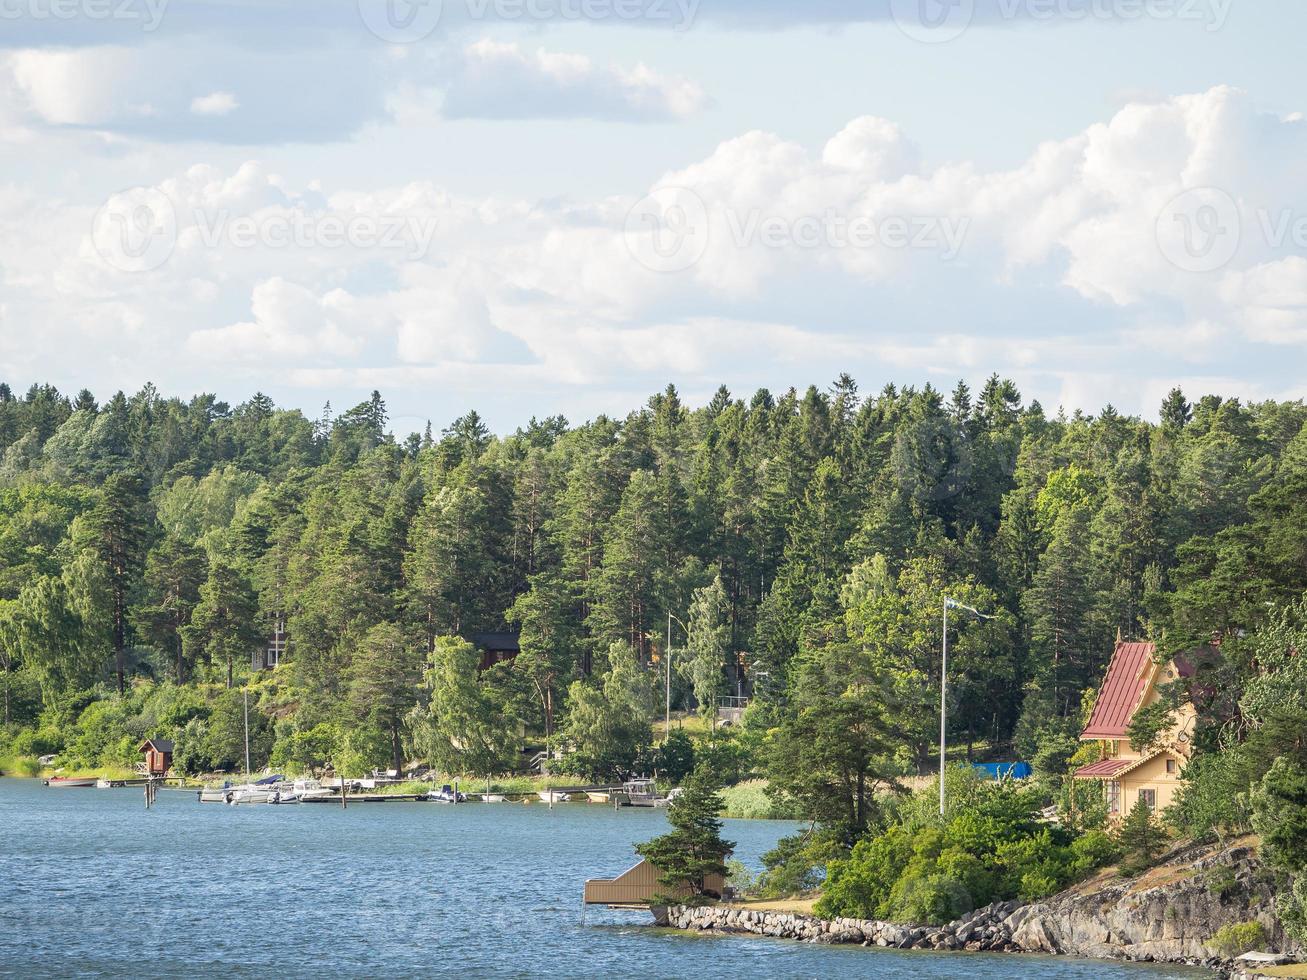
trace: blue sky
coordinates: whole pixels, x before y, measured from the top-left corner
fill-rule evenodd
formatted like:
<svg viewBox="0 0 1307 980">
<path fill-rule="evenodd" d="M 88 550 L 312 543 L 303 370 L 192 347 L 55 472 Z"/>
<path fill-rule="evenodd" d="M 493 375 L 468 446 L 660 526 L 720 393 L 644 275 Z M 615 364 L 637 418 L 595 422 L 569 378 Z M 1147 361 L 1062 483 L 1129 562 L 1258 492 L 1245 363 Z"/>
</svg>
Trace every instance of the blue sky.
<svg viewBox="0 0 1307 980">
<path fill-rule="evenodd" d="M 478 409 L 500 430 L 555 411 L 575 420 L 628 409 L 671 380 L 697 401 L 725 382 L 735 393 L 826 383 L 846 370 L 865 388 L 1008 375 L 1048 407 L 1098 409 L 1105 401 L 1148 417 L 1171 385 L 1256 399 L 1303 397 L 1307 312 L 1307 80 L 1294 39 L 1307 35 L 1307 7 L 1292 0 L 813 0 L 445 0 L 439 11 L 400 0 L 0 0 L 0 376 L 17 386 L 40 379 L 105 395 L 152 381 L 169 394 L 209 390 L 236 401 L 259 389 L 315 415 L 327 399 L 342 408 L 380 387 L 401 430 Z M 422 37 L 397 36 L 392 15 L 412 14 Z"/>
</svg>

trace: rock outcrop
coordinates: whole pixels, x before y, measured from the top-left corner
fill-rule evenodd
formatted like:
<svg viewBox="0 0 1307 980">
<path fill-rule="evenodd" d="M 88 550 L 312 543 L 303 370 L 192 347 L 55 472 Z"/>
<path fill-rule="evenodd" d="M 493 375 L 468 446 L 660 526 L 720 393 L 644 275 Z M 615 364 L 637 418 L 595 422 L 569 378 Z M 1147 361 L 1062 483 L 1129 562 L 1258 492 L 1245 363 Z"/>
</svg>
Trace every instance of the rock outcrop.
<svg viewBox="0 0 1307 980">
<path fill-rule="evenodd" d="M 1302 954 L 1286 936 L 1274 913 L 1274 889 L 1249 846 L 1228 848 L 1192 848 L 1172 854 L 1167 861 L 1138 878 L 1126 880 L 1107 873 L 1039 903 L 1003 902 L 984 907 L 942 927 L 927 927 L 845 918 L 826 920 L 791 912 L 754 910 L 744 906 L 676 907 L 659 911 L 660 922 L 676 928 L 727 933 L 748 933 L 820 943 L 849 943 L 881 947 L 979 951 L 1032 952 L 1198 965 L 1229 970 L 1232 964 L 1207 943 L 1222 926 L 1254 920 L 1261 923 L 1269 951 Z"/>
</svg>

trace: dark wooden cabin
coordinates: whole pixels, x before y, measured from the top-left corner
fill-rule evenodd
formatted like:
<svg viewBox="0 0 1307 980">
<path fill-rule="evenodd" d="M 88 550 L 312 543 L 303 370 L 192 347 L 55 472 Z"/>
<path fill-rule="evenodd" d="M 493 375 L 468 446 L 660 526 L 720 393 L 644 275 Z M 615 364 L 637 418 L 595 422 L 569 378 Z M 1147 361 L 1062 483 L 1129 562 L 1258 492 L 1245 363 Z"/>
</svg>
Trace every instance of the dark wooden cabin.
<svg viewBox="0 0 1307 980">
<path fill-rule="evenodd" d="M 160 739 L 146 739 L 138 750 L 145 753 L 145 765 L 147 774 L 151 776 L 164 776 L 170 768 L 174 749 L 174 745 L 171 741 Z"/>
<path fill-rule="evenodd" d="M 479 669 L 483 671 L 499 663 L 515 659 L 520 652 L 519 635 L 511 632 L 476 633 L 471 640 L 481 653 L 481 659 Z"/>
</svg>

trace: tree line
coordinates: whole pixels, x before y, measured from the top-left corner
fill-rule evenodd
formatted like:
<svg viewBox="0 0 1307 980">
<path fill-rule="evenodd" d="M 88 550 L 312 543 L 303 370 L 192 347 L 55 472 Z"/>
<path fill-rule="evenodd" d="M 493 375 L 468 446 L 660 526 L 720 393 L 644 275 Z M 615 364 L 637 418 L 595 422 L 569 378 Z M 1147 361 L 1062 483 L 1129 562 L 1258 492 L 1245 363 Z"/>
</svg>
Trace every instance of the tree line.
<svg viewBox="0 0 1307 980">
<path fill-rule="evenodd" d="M 256 757 L 284 764 L 398 765 L 420 757 L 452 771 L 495 773 L 520 767 L 522 749 L 546 746 L 577 773 L 601 779 L 671 763 L 654 746 L 671 625 L 673 707 L 712 710 L 724 695 L 752 697 L 744 724 L 697 746 L 728 778 L 761 773 L 851 841 L 876 820 L 877 795 L 900 773 L 927 770 L 935 741 L 942 602 L 946 595 L 993 617 L 954 620 L 950 644 L 950 741 L 974 752 L 1032 758 L 1041 772 L 1064 773 L 1077 749 L 1076 735 L 1117 636 L 1157 639 L 1168 652 L 1257 632 L 1307 588 L 1307 411 L 1302 404 L 1169 393 L 1155 422 L 1116 412 L 1052 414 L 995 375 L 979 391 L 889 386 L 867 397 L 846 374 L 829 387 L 737 398 L 722 387 L 705 406 L 688 407 L 672 385 L 623 418 L 533 419 L 509 435 L 494 436 L 476 412 L 400 441 L 392 437 L 382 396 L 313 419 L 258 395 L 234 407 L 207 393 L 183 402 L 149 387 L 105 401 L 36 384 L 21 395 L 0 384 L 0 682 L 10 751 L 61 751 L 89 765 L 127 759 L 138 734 L 176 736 L 180 761 L 194 768 L 235 767 L 229 688 L 254 686 Z M 1245 662 L 1220 690 L 1222 723 L 1241 740 L 1255 727 L 1236 699 L 1259 666 Z M 483 671 L 473 638 L 491 630 L 519 633 L 518 658 Z M 250 677 L 250 658 L 282 619 L 290 644 L 277 670 Z"/>
</svg>

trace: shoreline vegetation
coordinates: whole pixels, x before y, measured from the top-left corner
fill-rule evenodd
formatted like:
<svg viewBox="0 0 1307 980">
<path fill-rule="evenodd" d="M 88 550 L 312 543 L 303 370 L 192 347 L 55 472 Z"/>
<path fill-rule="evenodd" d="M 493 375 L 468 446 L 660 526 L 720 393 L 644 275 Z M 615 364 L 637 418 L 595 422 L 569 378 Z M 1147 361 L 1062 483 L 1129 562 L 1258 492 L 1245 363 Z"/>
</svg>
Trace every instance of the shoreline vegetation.
<svg viewBox="0 0 1307 980">
<path fill-rule="evenodd" d="M 531 791 L 547 770 L 549 785 L 608 785 L 653 776 L 659 792 L 712 786 L 690 822 L 645 847 L 684 867 L 716 869 L 728 855 L 710 834 L 716 815 L 800 818 L 801 826 L 765 855 L 760 873 L 727 867 L 740 892 L 765 900 L 812 894 L 822 917 L 941 925 L 997 903 L 1039 903 L 1117 863 L 1128 875 L 1150 869 L 1178 841 L 1224 841 L 1254 832 L 1283 945 L 1307 941 L 1307 510 L 1307 404 L 1167 393 L 1154 418 L 1050 411 L 995 375 L 977 390 L 888 385 L 869 395 L 845 374 L 828 387 L 715 395 L 693 407 L 670 385 L 621 417 L 531 419 L 499 436 L 475 413 L 396 439 L 382 394 L 313 419 L 259 394 L 236 406 L 209 395 L 64 393 L 37 383 L 21 394 L 0 381 L 0 758 L 25 773 L 41 757 L 68 774 L 134 771 L 144 738 L 173 743 L 173 772 L 404 773 L 419 763 L 474 792 L 487 781 Z M 1151 647 L 1160 678 L 1121 732 L 1084 738 L 1117 642 Z M 1167 793 L 1117 785 L 1091 777 L 1150 754 Z M 1020 762 L 1030 778 L 992 780 L 971 765 Z M 1224 937 L 1234 945 L 1258 939 L 1251 926 Z M 950 747 L 945 773 L 936 768 L 941 739 Z"/>
</svg>

